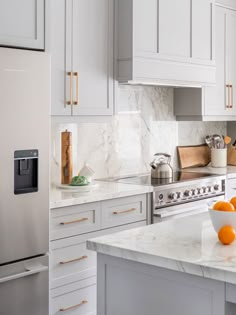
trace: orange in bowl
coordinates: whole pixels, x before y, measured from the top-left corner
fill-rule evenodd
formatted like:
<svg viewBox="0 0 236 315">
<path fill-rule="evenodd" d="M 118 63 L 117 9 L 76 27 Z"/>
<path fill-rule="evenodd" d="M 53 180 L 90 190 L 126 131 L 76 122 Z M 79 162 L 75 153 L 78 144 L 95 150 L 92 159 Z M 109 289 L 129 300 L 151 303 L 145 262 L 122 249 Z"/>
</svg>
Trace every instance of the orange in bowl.
<svg viewBox="0 0 236 315">
<path fill-rule="evenodd" d="M 233 205 L 236 210 L 236 197 L 232 197 L 234 198 L 231 198 L 230 203 L 233 204 Z"/>
<path fill-rule="evenodd" d="M 231 202 L 223 201 L 220 201 L 216 202 L 213 206 L 213 210 L 224 211 L 228 212 L 228 211 L 230 212 L 235 211 L 235 207 L 234 206 Z"/>
<path fill-rule="evenodd" d="M 221 243 L 225 245 L 229 245 L 230 244 L 235 240 L 236 234 L 235 229 L 231 226 L 224 226 L 219 230 L 218 235 L 218 237 Z"/>
</svg>

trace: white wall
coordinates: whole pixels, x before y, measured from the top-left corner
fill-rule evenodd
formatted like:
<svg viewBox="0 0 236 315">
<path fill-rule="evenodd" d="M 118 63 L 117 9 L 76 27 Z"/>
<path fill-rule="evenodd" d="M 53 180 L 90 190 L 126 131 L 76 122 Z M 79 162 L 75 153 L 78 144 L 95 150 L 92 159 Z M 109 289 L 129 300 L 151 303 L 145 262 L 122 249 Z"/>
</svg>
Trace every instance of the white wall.
<svg viewBox="0 0 236 315">
<path fill-rule="evenodd" d="M 58 123 L 58 119 L 52 118 L 52 181 L 57 183 L 60 179 L 60 132 L 67 129 L 73 132 L 74 172 L 76 175 L 86 161 L 96 172 L 95 178 L 101 178 L 146 172 L 150 170 L 149 165 L 154 153 L 159 152 L 164 152 L 172 155 L 172 163 L 175 168 L 177 164 L 176 145 L 190 145 L 203 143 L 205 135 L 217 133 L 226 134 L 226 123 L 216 122 L 177 122 L 173 113 L 173 89 L 169 88 L 142 86 L 120 86 L 118 93 L 118 104 L 119 114 L 115 115 L 106 123 L 77 123 L 70 124 Z"/>
</svg>

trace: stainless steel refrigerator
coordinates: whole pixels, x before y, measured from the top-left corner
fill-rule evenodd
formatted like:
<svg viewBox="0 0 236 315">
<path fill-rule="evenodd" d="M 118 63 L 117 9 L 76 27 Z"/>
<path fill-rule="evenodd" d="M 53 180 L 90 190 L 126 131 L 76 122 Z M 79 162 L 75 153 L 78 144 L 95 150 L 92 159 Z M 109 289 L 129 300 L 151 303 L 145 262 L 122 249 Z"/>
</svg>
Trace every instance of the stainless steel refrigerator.
<svg viewBox="0 0 236 315">
<path fill-rule="evenodd" d="M 49 224 L 49 158 L 50 80 L 50 59 L 48 55 L 42 52 L 36 52 L 23 50 L 0 48 L 0 315 L 48 315 L 48 297 L 49 293 L 48 274 Z"/>
</svg>

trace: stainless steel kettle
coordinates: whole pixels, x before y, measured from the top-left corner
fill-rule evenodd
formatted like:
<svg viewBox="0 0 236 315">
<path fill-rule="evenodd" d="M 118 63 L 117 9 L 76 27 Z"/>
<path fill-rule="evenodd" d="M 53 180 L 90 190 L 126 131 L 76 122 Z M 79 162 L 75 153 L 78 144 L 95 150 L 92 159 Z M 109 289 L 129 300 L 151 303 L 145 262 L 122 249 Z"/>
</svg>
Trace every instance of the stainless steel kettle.
<svg viewBox="0 0 236 315">
<path fill-rule="evenodd" d="M 173 170 L 170 164 L 171 158 L 172 157 L 168 154 L 164 153 L 158 153 L 153 156 L 157 157 L 150 163 L 151 169 L 151 174 L 152 178 L 158 178 L 162 179 L 167 178 L 173 178 Z"/>
</svg>

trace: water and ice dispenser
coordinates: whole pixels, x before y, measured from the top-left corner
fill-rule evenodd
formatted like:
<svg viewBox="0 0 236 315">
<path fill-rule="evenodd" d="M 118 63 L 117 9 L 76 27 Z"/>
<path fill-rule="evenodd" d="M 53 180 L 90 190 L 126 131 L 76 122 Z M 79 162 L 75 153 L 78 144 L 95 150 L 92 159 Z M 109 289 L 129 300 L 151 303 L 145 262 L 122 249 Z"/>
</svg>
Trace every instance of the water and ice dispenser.
<svg viewBox="0 0 236 315">
<path fill-rule="evenodd" d="M 37 192 L 38 190 L 38 161 L 39 157 L 38 150 L 19 150 L 14 152 L 14 193 L 17 194 L 23 194 Z"/>
</svg>

